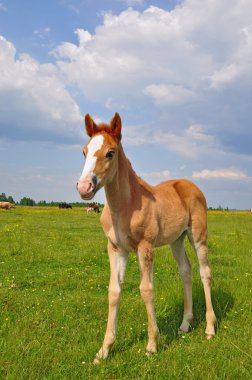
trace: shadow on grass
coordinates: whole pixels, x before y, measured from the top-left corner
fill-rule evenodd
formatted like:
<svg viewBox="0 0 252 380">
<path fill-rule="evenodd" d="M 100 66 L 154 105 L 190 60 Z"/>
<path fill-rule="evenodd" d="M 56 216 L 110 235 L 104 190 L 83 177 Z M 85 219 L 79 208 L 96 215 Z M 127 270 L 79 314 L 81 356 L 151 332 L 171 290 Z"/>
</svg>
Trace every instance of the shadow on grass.
<svg viewBox="0 0 252 380">
<path fill-rule="evenodd" d="M 183 297 L 179 300 L 175 300 L 175 308 L 168 304 L 169 300 L 167 300 L 167 306 L 162 311 L 162 315 L 157 316 L 157 322 L 162 338 L 159 344 L 159 351 L 166 350 L 167 348 L 172 342 L 180 339 L 178 332 L 178 329 L 182 321 L 183 313 Z M 223 318 L 225 318 L 226 313 L 234 307 L 234 298 L 228 291 L 217 288 L 212 290 L 212 297 L 213 307 L 217 318 L 216 329 L 217 334 Z M 197 330 L 201 324 L 204 324 L 204 329 L 206 324 L 205 315 L 205 301 L 203 287 L 200 283 L 193 286 L 193 305 L 194 319 L 192 325 L 193 330 Z M 138 336 L 133 337 L 123 346 L 116 346 L 110 354 L 111 358 L 118 355 L 126 351 L 131 347 L 135 345 L 137 341 L 146 342 L 146 345 L 148 340 L 147 331 L 147 326 L 146 327 L 146 331 L 142 331 Z M 145 323 L 147 324 L 147 318 Z"/>
<path fill-rule="evenodd" d="M 170 344 L 174 340 L 179 340 L 178 329 L 182 321 L 183 315 L 183 298 L 181 301 L 177 302 L 175 307 L 166 315 L 158 318 L 158 324 L 160 331 L 160 333 L 166 336 L 165 345 Z M 217 320 L 216 327 L 216 333 L 217 333 L 223 319 L 228 311 L 232 309 L 234 305 L 234 299 L 232 295 L 227 291 L 218 288 L 216 289 L 212 289 L 212 298 L 213 306 Z M 192 323 L 192 329 L 197 330 L 202 323 L 206 324 L 205 315 L 205 301 L 203 287 L 197 284 L 193 289 L 193 307 L 194 319 Z"/>
</svg>

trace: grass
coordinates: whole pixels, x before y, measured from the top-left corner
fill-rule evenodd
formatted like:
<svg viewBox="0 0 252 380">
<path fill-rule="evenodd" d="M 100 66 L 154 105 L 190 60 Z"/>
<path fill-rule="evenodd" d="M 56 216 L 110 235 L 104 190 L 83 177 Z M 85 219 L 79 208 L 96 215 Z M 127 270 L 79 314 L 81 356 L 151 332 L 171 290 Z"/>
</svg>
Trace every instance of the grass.
<svg viewBox="0 0 252 380">
<path fill-rule="evenodd" d="M 107 290 L 109 278 L 109 266 L 106 250 L 106 240 L 99 224 L 99 217 L 95 214 L 86 214 L 83 209 L 61 210 L 50 208 L 17 208 L 13 211 L 0 210 L 0 379 L 20 380 L 25 379 L 223 379 L 252 379 L 252 247 L 251 242 L 252 216 L 241 212 L 209 212 L 209 256 L 213 272 L 213 303 L 218 320 L 216 337 L 210 342 L 204 339 L 205 319 L 204 297 L 195 254 L 188 245 L 187 250 L 193 264 L 194 321 L 191 333 L 178 336 L 177 330 L 182 318 L 183 304 L 182 286 L 175 263 L 168 248 L 164 247 L 157 250 L 155 260 L 155 300 L 157 319 L 161 334 L 158 354 L 148 359 L 144 354 L 147 341 L 147 323 L 145 309 L 139 294 L 139 273 L 136 255 L 130 255 L 119 316 L 118 337 L 109 359 L 98 366 L 92 366 L 92 360 L 102 342 L 106 326 L 107 312 Z"/>
</svg>

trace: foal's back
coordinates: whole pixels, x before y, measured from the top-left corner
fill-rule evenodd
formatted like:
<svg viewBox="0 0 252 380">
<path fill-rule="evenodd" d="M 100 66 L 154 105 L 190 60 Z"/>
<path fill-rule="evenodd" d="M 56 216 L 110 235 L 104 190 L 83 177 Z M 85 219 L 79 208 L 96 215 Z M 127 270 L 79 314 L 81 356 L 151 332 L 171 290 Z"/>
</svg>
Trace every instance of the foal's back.
<svg viewBox="0 0 252 380">
<path fill-rule="evenodd" d="M 172 180 L 163 182 L 153 187 L 154 191 L 154 195 L 156 200 L 155 205 L 157 212 L 159 223 L 159 231 L 156 242 L 156 246 L 162 245 L 167 243 L 171 243 L 178 239 L 183 232 L 192 228 L 192 223 L 197 224 L 201 231 L 206 229 L 206 203 L 204 195 L 201 191 L 195 184 L 188 180 L 182 179 L 177 180 Z"/>
<path fill-rule="evenodd" d="M 159 202 L 169 201 L 169 204 L 176 204 L 175 209 L 179 204 L 185 210 L 190 212 L 194 211 L 196 207 L 200 207 L 201 209 L 206 210 L 206 201 L 204 196 L 201 190 L 192 182 L 188 180 L 184 179 L 179 179 L 175 180 L 171 180 L 165 181 L 153 187 L 156 199 Z"/>
</svg>

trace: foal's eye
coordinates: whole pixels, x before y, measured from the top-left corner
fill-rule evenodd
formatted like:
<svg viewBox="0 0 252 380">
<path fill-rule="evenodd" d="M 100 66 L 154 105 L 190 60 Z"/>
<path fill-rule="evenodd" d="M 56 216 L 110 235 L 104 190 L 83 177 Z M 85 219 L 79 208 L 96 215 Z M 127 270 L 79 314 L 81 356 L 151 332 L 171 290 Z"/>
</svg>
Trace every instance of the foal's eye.
<svg viewBox="0 0 252 380">
<path fill-rule="evenodd" d="M 115 152 L 113 151 L 109 151 L 107 152 L 105 157 L 110 160 L 113 158 Z"/>
</svg>

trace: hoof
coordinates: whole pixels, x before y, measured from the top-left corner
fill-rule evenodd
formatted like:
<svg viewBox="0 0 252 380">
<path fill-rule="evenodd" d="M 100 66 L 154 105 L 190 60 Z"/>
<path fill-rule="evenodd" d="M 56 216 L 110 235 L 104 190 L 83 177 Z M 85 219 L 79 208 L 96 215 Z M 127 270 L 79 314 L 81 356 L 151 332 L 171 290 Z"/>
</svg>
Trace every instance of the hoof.
<svg viewBox="0 0 252 380">
<path fill-rule="evenodd" d="M 179 330 L 179 334 L 183 333 L 187 333 L 191 327 L 191 323 L 193 319 L 192 317 L 190 320 L 186 320 L 182 322 L 181 327 L 180 325 L 178 332 Z"/>
<path fill-rule="evenodd" d="M 184 334 L 188 332 L 188 330 L 186 330 L 179 328 L 178 331 L 178 335 L 180 335 Z"/>
<path fill-rule="evenodd" d="M 149 357 L 153 356 L 156 352 L 151 352 L 153 351 L 146 350 L 145 354 L 148 358 Z"/>
<path fill-rule="evenodd" d="M 214 334 L 206 334 L 206 339 L 209 340 L 213 339 L 214 338 Z"/>
<path fill-rule="evenodd" d="M 188 324 L 188 326 L 180 326 L 178 330 L 178 334 L 180 335 L 186 333 L 188 333 L 191 328 L 191 325 Z"/>
<path fill-rule="evenodd" d="M 100 364 L 101 360 L 100 358 L 96 357 L 95 357 L 93 361 L 93 364 L 96 365 Z"/>
</svg>

